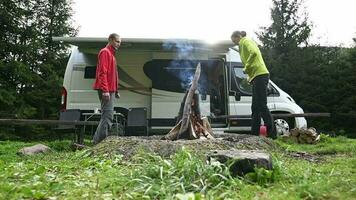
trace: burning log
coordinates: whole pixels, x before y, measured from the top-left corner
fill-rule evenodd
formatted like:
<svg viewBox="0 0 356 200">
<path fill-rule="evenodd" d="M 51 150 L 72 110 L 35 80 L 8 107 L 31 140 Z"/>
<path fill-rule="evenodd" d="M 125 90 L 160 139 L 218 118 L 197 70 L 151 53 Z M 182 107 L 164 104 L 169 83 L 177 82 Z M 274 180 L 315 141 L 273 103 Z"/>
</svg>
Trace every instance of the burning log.
<svg viewBox="0 0 356 200">
<path fill-rule="evenodd" d="M 209 122 L 206 117 L 202 118 L 200 114 L 199 103 L 199 96 L 196 92 L 198 82 L 200 75 L 201 69 L 200 62 L 197 66 L 193 80 L 191 85 L 189 89 L 186 93 L 182 101 L 176 124 L 170 131 L 167 135 L 165 135 L 162 139 L 170 140 L 185 139 L 198 139 L 202 137 L 210 139 L 213 138 L 213 133 Z"/>
</svg>

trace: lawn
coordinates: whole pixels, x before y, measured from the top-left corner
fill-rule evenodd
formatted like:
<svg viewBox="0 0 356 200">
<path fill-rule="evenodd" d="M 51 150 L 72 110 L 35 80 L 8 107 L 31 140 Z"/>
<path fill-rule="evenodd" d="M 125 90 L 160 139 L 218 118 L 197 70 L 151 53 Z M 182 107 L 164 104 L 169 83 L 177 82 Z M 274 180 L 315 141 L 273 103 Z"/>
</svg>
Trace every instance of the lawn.
<svg viewBox="0 0 356 200">
<path fill-rule="evenodd" d="M 142 152 L 129 161 L 124 160 L 121 155 L 107 156 L 108 155 L 92 156 L 90 150 L 72 151 L 69 147 L 70 141 L 64 141 L 40 142 L 51 147 L 53 151 L 46 154 L 28 157 L 16 155 L 17 149 L 39 143 L 29 143 L 10 141 L 0 141 L 0 199 L 274 199 L 356 199 L 356 140 L 343 137 L 329 137 L 323 134 L 320 143 L 313 145 L 303 145 L 277 140 L 277 144 L 280 148 L 272 152 L 274 167 L 273 171 L 259 169 L 243 178 L 231 177 L 226 166 L 222 165 L 209 165 L 199 156 L 195 155 L 184 149 L 170 158 L 166 158 Z M 295 152 L 315 158 L 312 162 L 302 157 L 295 157 Z"/>
</svg>

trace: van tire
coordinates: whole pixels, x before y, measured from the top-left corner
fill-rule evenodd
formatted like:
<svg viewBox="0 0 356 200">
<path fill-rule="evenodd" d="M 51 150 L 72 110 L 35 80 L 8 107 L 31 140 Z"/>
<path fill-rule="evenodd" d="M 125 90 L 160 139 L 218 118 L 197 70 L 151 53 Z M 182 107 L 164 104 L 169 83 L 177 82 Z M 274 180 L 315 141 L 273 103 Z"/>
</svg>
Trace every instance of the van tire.
<svg viewBox="0 0 356 200">
<path fill-rule="evenodd" d="M 279 137 L 283 135 L 288 134 L 291 129 L 295 128 L 295 118 L 279 117 L 275 118 L 274 117 L 274 121 L 276 132 L 277 137 Z M 286 112 L 280 112 L 276 113 L 276 112 L 272 114 L 286 114 Z"/>
<path fill-rule="evenodd" d="M 288 134 L 289 130 L 290 132 L 289 123 L 284 119 L 279 119 L 281 118 L 274 120 L 275 125 L 275 129 L 277 137 L 281 137 L 280 136 Z"/>
</svg>

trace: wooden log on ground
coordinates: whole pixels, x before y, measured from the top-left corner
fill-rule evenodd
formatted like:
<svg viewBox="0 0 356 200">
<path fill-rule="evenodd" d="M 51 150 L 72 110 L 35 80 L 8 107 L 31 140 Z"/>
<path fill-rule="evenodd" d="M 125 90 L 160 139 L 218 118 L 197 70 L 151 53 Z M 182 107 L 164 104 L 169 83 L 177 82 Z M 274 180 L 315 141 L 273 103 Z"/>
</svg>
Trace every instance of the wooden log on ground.
<svg viewBox="0 0 356 200">
<path fill-rule="evenodd" d="M 170 130 L 171 131 L 160 139 L 165 140 L 176 140 L 177 138 L 177 136 L 181 127 L 182 120 L 181 122 L 181 120 Z"/>
<path fill-rule="evenodd" d="M 318 134 L 315 128 L 312 127 L 307 129 L 305 128 L 300 128 L 302 129 L 296 128 L 292 129 L 286 137 L 289 138 L 291 138 L 293 142 L 304 144 L 314 144 L 320 141 L 320 134 Z"/>
</svg>

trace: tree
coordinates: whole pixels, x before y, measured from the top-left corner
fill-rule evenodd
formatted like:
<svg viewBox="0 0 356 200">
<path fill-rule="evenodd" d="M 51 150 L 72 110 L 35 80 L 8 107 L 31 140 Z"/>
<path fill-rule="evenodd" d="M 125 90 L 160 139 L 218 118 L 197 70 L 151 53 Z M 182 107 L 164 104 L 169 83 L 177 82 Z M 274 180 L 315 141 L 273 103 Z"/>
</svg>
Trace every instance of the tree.
<svg viewBox="0 0 356 200">
<path fill-rule="evenodd" d="M 259 33 L 257 33 L 259 39 L 263 44 L 265 48 L 273 49 L 276 55 L 284 55 L 302 45 L 307 46 L 312 26 L 308 19 L 307 13 L 300 10 L 303 0 L 273 0 L 273 7 L 271 10 L 272 24 L 268 27 L 261 27 L 262 31 Z"/>
<path fill-rule="evenodd" d="M 46 118 L 54 114 L 55 108 L 59 101 L 59 91 L 63 70 L 64 62 L 67 56 L 66 45 L 52 42 L 52 36 L 58 35 L 65 36 L 74 36 L 77 32 L 71 23 L 71 17 L 73 13 L 71 7 L 71 1 L 65 0 L 31 0 L 27 1 L 9 0 L 5 1 L 1 0 L 0 7 L 0 43 L 3 48 L 0 49 L 0 96 L 1 116 L 12 117 L 16 116 L 20 118 Z"/>
<path fill-rule="evenodd" d="M 307 49 L 300 46 L 308 47 L 308 38 L 309 38 L 312 26 L 308 21 L 307 12 L 301 9 L 304 0 L 273 0 L 273 6 L 271 10 L 272 24 L 268 27 L 261 27 L 262 31 L 257 34 L 259 39 L 263 44 L 262 50 L 267 65 L 271 73 L 271 78 L 286 91 L 292 95 L 297 97 L 296 100 L 298 100 L 298 94 L 294 95 L 300 85 L 294 83 L 297 83 L 308 74 L 305 74 L 303 69 L 307 67 L 305 56 L 311 57 L 305 54 L 310 51 L 304 51 Z"/>
<path fill-rule="evenodd" d="M 271 12 L 272 24 L 268 27 L 261 27 L 262 31 L 257 34 L 259 39 L 263 44 L 262 50 L 265 57 L 265 60 L 271 72 L 271 78 L 289 92 L 294 90 L 295 85 L 292 83 L 302 78 L 298 74 L 305 65 L 302 61 L 304 60 L 299 57 L 302 50 L 300 46 L 307 46 L 312 26 L 308 21 L 307 11 L 300 10 L 304 0 L 273 0 L 273 5 Z"/>
<path fill-rule="evenodd" d="M 300 47 L 302 46 L 308 46 L 308 38 L 309 38 L 312 26 L 308 21 L 307 12 L 301 9 L 304 0 L 273 0 L 273 5 L 271 12 L 272 24 L 268 27 L 263 27 L 261 32 L 257 33 L 259 40 L 264 44 L 262 49 L 265 60 L 271 73 L 271 78 L 286 91 L 293 95 L 293 91 L 296 91 L 297 85 L 293 84 L 302 78 L 301 70 L 306 67 L 304 60 L 300 55 L 305 54 L 300 51 L 306 50 Z"/>
<path fill-rule="evenodd" d="M 312 25 L 308 21 L 308 16 L 306 11 L 300 10 L 304 0 L 272 0 L 273 4 L 271 11 L 272 24 L 267 27 L 261 27 L 262 31 L 256 34 L 263 45 L 263 50 L 267 64 L 268 64 L 271 71 L 272 78 L 276 78 L 275 80 L 278 84 L 285 85 L 289 84 L 283 80 L 280 75 L 287 75 L 294 71 L 292 63 L 294 62 L 296 53 L 295 51 L 299 51 L 299 47 L 303 45 L 308 46 L 308 38 L 309 38 Z"/>
<path fill-rule="evenodd" d="M 334 93 L 330 95 L 335 95 L 332 102 L 329 102 L 329 105 L 333 113 L 333 121 L 335 125 L 343 129 L 354 133 L 353 137 L 356 137 L 355 131 L 356 127 L 355 121 L 356 121 L 356 75 L 355 71 L 356 63 L 356 40 L 353 48 L 343 49 L 339 57 L 336 61 L 333 67 L 333 73 L 335 77 L 332 81 L 334 85 L 333 89 Z"/>
<path fill-rule="evenodd" d="M 355 95 L 356 89 L 354 67 L 356 64 L 356 48 L 324 47 L 318 45 L 308 46 L 308 40 L 312 26 L 308 21 L 307 15 L 305 11 L 300 14 L 300 10 L 303 0 L 273 0 L 274 5 L 271 11 L 272 21 L 271 26 L 262 28 L 262 32 L 258 35 L 264 46 L 262 49 L 266 63 L 270 70 L 272 79 L 283 89 L 292 95 L 305 112 L 330 112 L 332 115 L 331 119 L 308 119 L 309 126 L 314 126 L 323 130 L 342 129 L 351 131 L 356 129 L 355 125 L 356 115 L 355 111 L 356 99 Z"/>
<path fill-rule="evenodd" d="M 262 27 L 262 31 L 257 35 L 263 44 L 263 51 L 266 63 L 270 70 L 272 79 L 284 90 L 291 94 L 298 103 L 307 112 L 328 112 L 328 108 L 322 104 L 321 94 L 325 88 L 321 87 L 324 80 L 322 75 L 323 67 L 329 64 L 327 58 L 332 58 L 324 55 L 332 55 L 335 51 L 328 51 L 324 48 L 316 47 L 308 47 L 308 39 L 311 32 L 312 26 L 308 19 L 307 11 L 301 9 L 304 0 L 273 0 L 273 5 L 271 12 L 272 24 L 268 27 Z"/>
</svg>

